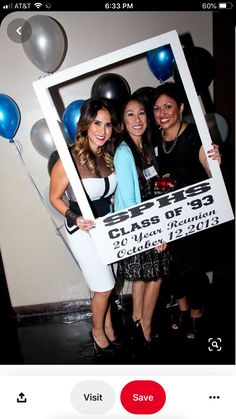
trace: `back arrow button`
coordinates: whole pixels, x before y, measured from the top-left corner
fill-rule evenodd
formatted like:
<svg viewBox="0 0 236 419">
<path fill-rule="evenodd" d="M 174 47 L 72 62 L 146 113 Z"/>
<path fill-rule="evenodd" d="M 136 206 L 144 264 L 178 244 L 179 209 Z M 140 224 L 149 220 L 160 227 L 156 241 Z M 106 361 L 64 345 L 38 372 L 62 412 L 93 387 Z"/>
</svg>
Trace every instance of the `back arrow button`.
<svg viewBox="0 0 236 419">
<path fill-rule="evenodd" d="M 16 30 L 16 31 L 21 37 L 21 31 L 22 27 L 20 25 Z"/>
<path fill-rule="evenodd" d="M 14 19 L 8 24 L 7 29 L 7 33 L 10 39 L 14 42 L 19 43 L 23 43 L 27 41 L 30 37 L 32 33 L 32 29 L 30 24 L 25 20 L 20 18 L 16 18 L 18 19 Z"/>
</svg>

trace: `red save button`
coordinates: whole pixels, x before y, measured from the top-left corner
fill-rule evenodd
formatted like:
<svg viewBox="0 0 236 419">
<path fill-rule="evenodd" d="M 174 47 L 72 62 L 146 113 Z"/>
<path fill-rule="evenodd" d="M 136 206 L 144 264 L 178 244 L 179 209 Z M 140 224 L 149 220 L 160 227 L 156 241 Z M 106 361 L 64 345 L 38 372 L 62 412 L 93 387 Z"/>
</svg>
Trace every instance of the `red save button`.
<svg viewBox="0 0 236 419">
<path fill-rule="evenodd" d="M 164 390 L 162 386 L 155 381 L 147 380 L 138 380 L 127 383 L 124 387 L 121 392 L 120 398 L 123 406 L 127 411 L 133 414 L 153 414 L 161 410 L 165 403 L 166 399 L 166 395 Z"/>
</svg>

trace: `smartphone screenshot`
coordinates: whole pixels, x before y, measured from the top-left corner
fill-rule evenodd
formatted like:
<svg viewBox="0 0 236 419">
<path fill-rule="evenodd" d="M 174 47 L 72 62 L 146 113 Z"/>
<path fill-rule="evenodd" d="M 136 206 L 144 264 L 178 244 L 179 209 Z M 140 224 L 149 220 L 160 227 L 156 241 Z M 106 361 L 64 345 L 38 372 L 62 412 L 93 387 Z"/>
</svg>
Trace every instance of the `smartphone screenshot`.
<svg viewBox="0 0 236 419">
<path fill-rule="evenodd" d="M 234 210 L 235 190 L 235 30 L 233 2 L 173 1 L 157 2 L 144 1 L 80 3 L 49 1 L 32 3 L 7 2 L 0 5 L 0 182 L 1 186 L 0 223 L 0 315 L 1 333 L 0 356 L 0 415 L 6 419 L 19 418 L 51 419 L 152 417 L 165 419 L 234 418 L 236 414 L 234 395 L 236 382 L 235 352 L 235 254 Z"/>
</svg>

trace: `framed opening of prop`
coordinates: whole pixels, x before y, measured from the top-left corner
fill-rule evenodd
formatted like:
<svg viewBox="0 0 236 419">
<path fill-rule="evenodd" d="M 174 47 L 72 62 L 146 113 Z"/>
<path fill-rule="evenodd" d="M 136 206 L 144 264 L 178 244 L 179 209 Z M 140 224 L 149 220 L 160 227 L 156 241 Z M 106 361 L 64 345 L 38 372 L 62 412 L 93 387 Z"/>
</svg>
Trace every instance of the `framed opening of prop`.
<svg viewBox="0 0 236 419">
<path fill-rule="evenodd" d="M 119 212 L 109 214 L 96 220 L 96 226 L 91 230 L 91 234 L 103 263 L 108 264 L 154 247 L 161 242 L 176 240 L 229 221 L 234 218 L 232 210 L 219 165 L 217 161 L 209 159 L 211 177 L 203 181 L 149 200 L 135 206 Z M 170 46 L 191 110 L 192 114 L 204 148 L 206 152 L 211 148 L 212 141 L 203 112 L 183 51 L 177 32 L 174 30 L 163 34 L 134 44 L 51 75 L 34 82 L 33 85 L 38 99 L 54 141 L 84 218 L 89 219 L 95 219 L 76 169 L 71 158 L 65 138 L 61 119 L 51 93 L 53 88 L 58 88 L 66 83 L 81 82 L 93 75 L 99 76 L 112 71 L 118 73 L 121 65 L 130 62 L 135 63 L 150 51 L 165 46 Z M 155 216 L 156 222 L 152 222 Z"/>
</svg>

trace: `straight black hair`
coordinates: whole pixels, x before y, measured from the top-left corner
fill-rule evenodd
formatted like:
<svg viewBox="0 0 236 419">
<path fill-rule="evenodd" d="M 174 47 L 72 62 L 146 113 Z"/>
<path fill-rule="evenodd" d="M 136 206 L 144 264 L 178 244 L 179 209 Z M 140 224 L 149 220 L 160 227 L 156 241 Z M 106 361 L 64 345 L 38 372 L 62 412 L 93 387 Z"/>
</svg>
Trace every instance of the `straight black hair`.
<svg viewBox="0 0 236 419">
<path fill-rule="evenodd" d="M 143 172 L 145 164 L 142 156 L 126 128 L 123 120 L 124 118 L 124 112 L 126 107 L 129 102 L 133 100 L 139 102 L 143 107 L 147 116 L 147 128 L 142 136 L 142 144 L 145 155 L 147 155 L 156 169 L 157 173 L 158 171 L 157 162 L 156 157 L 154 151 L 152 139 L 152 129 L 150 119 L 150 113 L 149 109 L 145 100 L 141 98 L 137 98 L 135 95 L 131 95 L 124 103 L 122 109 L 122 122 L 124 126 L 124 129 L 121 135 L 119 143 L 122 141 L 126 142 L 129 147 L 130 148 L 134 158 L 136 166 L 139 176 L 144 177 Z"/>
</svg>

